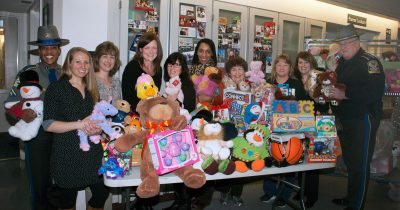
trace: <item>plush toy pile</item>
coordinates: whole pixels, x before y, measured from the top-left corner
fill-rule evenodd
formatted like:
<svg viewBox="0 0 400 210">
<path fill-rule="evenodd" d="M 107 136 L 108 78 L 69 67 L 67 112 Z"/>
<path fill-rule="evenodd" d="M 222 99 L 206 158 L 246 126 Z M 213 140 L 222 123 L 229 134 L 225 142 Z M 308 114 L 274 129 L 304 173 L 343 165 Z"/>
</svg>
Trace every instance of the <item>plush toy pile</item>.
<svg viewBox="0 0 400 210">
<path fill-rule="evenodd" d="M 148 131 L 141 131 L 130 134 L 126 134 L 116 140 L 115 147 L 118 151 L 125 152 L 132 148 L 134 146 L 140 143 L 143 143 L 142 161 L 140 167 L 140 175 L 142 182 L 138 187 L 136 192 L 139 197 L 146 198 L 152 197 L 158 194 L 160 189 L 158 176 L 154 167 L 149 149 L 146 142 L 147 140 L 146 136 L 150 133 L 155 133 L 166 130 L 182 130 L 188 123 L 185 117 L 180 115 L 180 108 L 178 102 L 174 101 L 170 101 L 161 97 L 155 97 L 139 101 L 136 110 L 140 116 L 140 123 L 142 127 L 146 127 Z M 199 188 L 204 185 L 206 180 L 203 172 L 199 169 L 195 169 L 191 166 L 186 166 L 174 171 L 173 173 L 182 179 L 185 185 L 191 188 Z"/>
</svg>

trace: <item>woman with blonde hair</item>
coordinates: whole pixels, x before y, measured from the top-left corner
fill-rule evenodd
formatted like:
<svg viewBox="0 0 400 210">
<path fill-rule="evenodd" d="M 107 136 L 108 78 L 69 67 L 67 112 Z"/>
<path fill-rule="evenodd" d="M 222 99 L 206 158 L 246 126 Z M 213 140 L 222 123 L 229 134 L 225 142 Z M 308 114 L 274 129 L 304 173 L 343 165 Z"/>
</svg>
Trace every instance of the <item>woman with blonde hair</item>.
<svg viewBox="0 0 400 210">
<path fill-rule="evenodd" d="M 109 194 L 108 190 L 105 188 L 102 177 L 98 175 L 97 169 L 102 165 L 102 156 L 103 152 L 101 144 L 95 144 L 89 141 L 90 147 L 90 151 L 84 151 L 80 149 L 80 141 L 76 130 L 82 130 L 88 135 L 100 134 L 101 130 L 97 125 L 98 121 L 94 121 L 89 118 L 91 114 L 95 103 L 99 100 L 99 96 L 91 58 L 89 53 L 86 49 L 78 47 L 73 47 L 68 53 L 62 69 L 62 74 L 59 80 L 49 86 L 46 92 L 44 100 L 44 117 L 43 126 L 46 131 L 54 133 L 53 138 L 50 167 L 50 175 L 55 188 L 61 194 L 59 202 L 56 206 L 60 209 L 74 209 L 77 197 L 78 191 L 82 190 L 89 186 L 92 193 L 92 197 L 88 202 L 88 209 L 103 209 L 104 204 Z"/>
</svg>

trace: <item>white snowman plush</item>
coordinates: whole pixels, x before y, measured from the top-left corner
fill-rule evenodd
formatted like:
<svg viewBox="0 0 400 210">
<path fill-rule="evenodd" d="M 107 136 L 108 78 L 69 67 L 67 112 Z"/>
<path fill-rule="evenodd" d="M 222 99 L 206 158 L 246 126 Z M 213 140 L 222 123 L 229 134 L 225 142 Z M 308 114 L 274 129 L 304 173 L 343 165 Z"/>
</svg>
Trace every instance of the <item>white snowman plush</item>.
<svg viewBox="0 0 400 210">
<path fill-rule="evenodd" d="M 10 127 L 8 131 L 11 136 L 18 138 L 24 141 L 28 141 L 37 136 L 40 127 L 43 120 L 43 102 L 40 98 L 42 87 L 39 85 L 38 76 L 36 72 L 32 70 L 29 70 L 22 73 L 20 77 L 21 78 L 21 82 L 19 86 L 20 94 L 22 99 L 20 101 L 8 102 L 5 103 L 5 108 L 13 110 L 19 113 L 23 113 L 18 121 L 15 125 Z M 29 113 L 29 117 L 26 116 L 26 113 Z"/>
</svg>

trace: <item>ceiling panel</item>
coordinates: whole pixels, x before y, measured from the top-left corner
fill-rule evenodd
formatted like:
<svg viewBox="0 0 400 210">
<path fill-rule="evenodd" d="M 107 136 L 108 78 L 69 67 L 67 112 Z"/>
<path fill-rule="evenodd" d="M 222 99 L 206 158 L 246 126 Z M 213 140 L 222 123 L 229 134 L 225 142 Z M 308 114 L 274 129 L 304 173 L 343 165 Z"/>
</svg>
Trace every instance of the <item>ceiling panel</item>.
<svg viewBox="0 0 400 210">
<path fill-rule="evenodd" d="M 320 0 L 320 1 L 351 9 L 363 12 L 370 14 L 392 19 L 399 21 L 400 21 L 400 1 L 398 0 Z"/>
<path fill-rule="evenodd" d="M 31 4 L 35 1 L 33 0 L 0 0 L 0 12 L 4 12 L 23 13 L 27 13 Z"/>
</svg>

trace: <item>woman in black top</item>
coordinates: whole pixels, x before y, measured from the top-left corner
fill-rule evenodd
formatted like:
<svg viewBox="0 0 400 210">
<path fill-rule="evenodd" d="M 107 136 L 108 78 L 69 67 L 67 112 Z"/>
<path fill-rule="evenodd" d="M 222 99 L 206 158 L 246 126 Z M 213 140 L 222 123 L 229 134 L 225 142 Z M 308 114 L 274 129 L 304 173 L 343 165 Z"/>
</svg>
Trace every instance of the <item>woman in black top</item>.
<svg viewBox="0 0 400 210">
<path fill-rule="evenodd" d="M 156 34 L 151 32 L 147 32 L 142 35 L 138 43 L 136 53 L 132 60 L 128 63 L 124 70 L 122 78 L 122 93 L 123 99 L 129 102 L 131 106 L 132 111 L 135 111 L 137 105 L 140 100 L 137 96 L 137 91 L 136 93 L 135 87 L 138 77 L 143 73 L 149 74 L 153 78 L 155 85 L 159 88 L 161 87 L 162 77 L 162 69 L 160 65 L 163 57 L 162 48 L 160 41 Z"/>
<path fill-rule="evenodd" d="M 182 84 L 181 90 L 182 89 L 184 97 L 184 100 L 179 102 L 184 104 L 183 108 L 184 108 L 191 112 L 195 109 L 196 105 L 196 94 L 193 83 L 189 76 L 189 70 L 185 59 L 183 55 L 179 52 L 175 52 L 168 56 L 165 62 L 164 67 L 165 71 L 164 72 L 164 81 L 167 82 L 172 78 L 170 77 L 179 76 Z M 169 96 L 176 100 L 178 96 L 177 95 L 173 96 Z"/>
<path fill-rule="evenodd" d="M 89 53 L 85 49 L 76 47 L 71 49 L 68 53 L 62 69 L 62 74 L 59 80 L 49 86 L 46 92 L 44 102 L 44 119 L 43 126 L 45 130 L 54 133 L 50 165 L 50 172 L 53 183 L 59 188 L 62 195 L 60 202 L 57 207 L 61 209 L 74 209 L 78 191 L 82 190 L 87 187 L 91 188 L 92 196 L 88 203 L 91 208 L 103 208 L 105 202 L 109 194 L 104 185 L 102 177 L 98 175 L 98 169 L 100 168 L 103 154 L 102 145 L 89 142 L 90 146 L 90 151 L 82 151 L 80 148 L 80 141 L 77 132 L 78 129 L 83 130 L 86 134 L 91 135 L 100 133 L 101 129 L 95 124 L 100 122 L 89 120 L 95 103 L 99 100 L 99 96 L 91 58 Z"/>
<path fill-rule="evenodd" d="M 299 80 L 292 78 L 293 70 L 292 64 L 289 56 L 285 54 L 280 54 L 282 55 L 278 55 L 274 61 L 270 81 L 268 82 L 278 85 L 281 89 L 284 96 L 291 97 L 297 100 L 307 100 L 307 94 L 302 84 Z M 263 190 L 265 194 L 261 196 L 260 200 L 267 203 L 273 201 L 276 197 L 278 191 L 276 183 L 276 180 L 266 177 L 263 184 Z M 287 182 L 293 183 L 295 178 L 293 173 L 290 173 L 283 175 Z M 285 186 L 281 196 L 289 199 L 291 191 Z M 287 204 L 282 200 L 278 200 L 275 204 L 279 207 L 283 207 Z"/>
<path fill-rule="evenodd" d="M 292 77 L 293 73 L 293 69 L 291 61 L 288 55 L 282 54 L 277 56 L 277 57 L 274 61 L 270 79 L 269 80 L 270 83 L 278 85 L 281 89 L 284 96 L 291 96 L 295 98 L 295 100 L 305 100 L 308 98 L 305 90 L 302 83 L 298 80 Z"/>
</svg>

